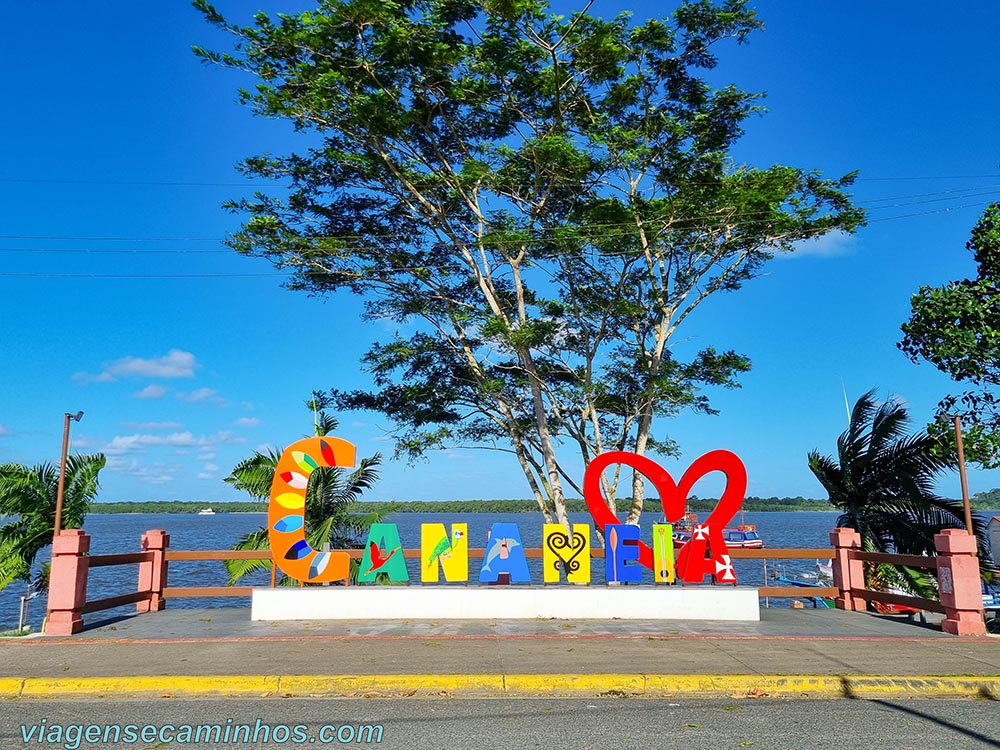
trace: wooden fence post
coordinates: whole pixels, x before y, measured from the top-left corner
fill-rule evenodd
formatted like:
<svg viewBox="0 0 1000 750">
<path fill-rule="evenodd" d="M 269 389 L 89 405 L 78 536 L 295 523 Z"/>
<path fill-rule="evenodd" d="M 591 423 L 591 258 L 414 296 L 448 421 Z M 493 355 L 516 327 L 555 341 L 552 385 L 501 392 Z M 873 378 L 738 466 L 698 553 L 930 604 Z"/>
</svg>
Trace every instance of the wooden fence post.
<svg viewBox="0 0 1000 750">
<path fill-rule="evenodd" d="M 940 600 L 946 611 L 946 619 L 941 622 L 943 631 L 956 635 L 982 635 L 986 634 L 976 537 L 962 529 L 946 529 L 934 536 L 935 546 L 938 552 L 938 579 Z"/>
<path fill-rule="evenodd" d="M 841 591 L 835 601 L 837 608 L 849 611 L 864 611 L 867 603 L 862 599 L 851 595 L 851 588 L 865 588 L 863 562 L 850 559 L 849 553 L 854 550 L 861 550 L 861 536 L 856 530 L 847 528 L 836 528 L 830 535 L 830 540 L 835 549 L 835 557 L 832 562 L 834 585 Z"/>
<path fill-rule="evenodd" d="M 165 553 L 170 541 L 170 535 L 162 530 L 149 530 L 141 537 L 141 546 L 143 551 L 152 553 L 152 559 L 139 563 L 138 592 L 149 592 L 149 600 L 137 602 L 137 612 L 162 611 L 166 605 L 163 595 L 167 582 L 167 564 Z"/>
<path fill-rule="evenodd" d="M 53 538 L 53 542 L 47 605 L 48 612 L 44 631 L 46 635 L 66 636 L 80 632 L 83 628 L 82 610 L 86 602 L 89 565 L 88 553 L 90 544 L 90 536 L 80 529 L 68 529 Z"/>
</svg>

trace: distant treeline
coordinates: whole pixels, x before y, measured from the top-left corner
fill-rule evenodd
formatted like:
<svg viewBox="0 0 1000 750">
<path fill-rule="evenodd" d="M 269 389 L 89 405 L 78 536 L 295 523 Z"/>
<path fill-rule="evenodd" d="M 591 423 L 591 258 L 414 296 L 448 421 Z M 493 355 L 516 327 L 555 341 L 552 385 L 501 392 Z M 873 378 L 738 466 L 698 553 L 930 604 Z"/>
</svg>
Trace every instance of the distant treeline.
<svg viewBox="0 0 1000 750">
<path fill-rule="evenodd" d="M 209 504 L 195 501 L 144 501 L 142 502 L 95 502 L 90 507 L 90 513 L 99 514 L 148 513 L 196 513 L 203 509 L 210 508 L 217 512 L 239 513 L 244 512 L 267 512 L 267 503 L 254 501 L 213 503 Z"/>
<path fill-rule="evenodd" d="M 538 512 L 538 504 L 532 499 L 503 499 L 496 500 L 413 501 L 409 502 L 358 502 L 356 508 L 358 512 L 365 513 L 377 510 L 384 511 L 390 509 L 395 512 L 498 513 Z M 267 512 L 267 503 L 254 501 L 210 503 L 191 501 L 153 501 L 149 502 L 96 502 L 91 507 L 90 512 L 102 514 L 143 513 L 195 513 L 210 506 L 216 513 Z M 832 508 L 826 501 L 801 498 L 769 498 L 747 497 L 742 508 L 747 511 L 828 511 Z M 693 498 L 689 502 L 689 510 L 697 512 L 711 512 L 718 500 Z M 570 512 L 587 512 L 583 499 L 571 499 L 566 502 Z M 660 503 L 656 498 L 646 498 L 645 508 L 655 511 Z M 630 498 L 619 500 L 619 509 L 627 509 Z"/>
<path fill-rule="evenodd" d="M 388 505 L 394 505 L 397 512 L 498 513 L 521 512 L 538 512 L 538 505 L 533 499 L 512 500 L 413 501 L 393 504 L 361 502 L 357 504 L 366 512 L 384 508 Z M 767 498 L 747 497 L 742 508 L 747 511 L 770 511 L 833 510 L 826 501 L 800 498 Z M 719 500 L 691 498 L 688 504 L 689 510 L 697 512 L 711 512 Z M 588 512 L 583 498 L 567 499 L 568 512 Z M 659 505 L 659 500 L 655 497 L 645 499 L 644 507 L 655 512 Z M 622 498 L 617 503 L 619 510 L 626 510 L 632 498 Z"/>
<path fill-rule="evenodd" d="M 973 509 L 980 510 L 995 510 L 1000 508 L 1000 488 L 996 488 L 986 492 L 980 492 L 975 494 L 970 500 L 970 504 Z"/>
</svg>

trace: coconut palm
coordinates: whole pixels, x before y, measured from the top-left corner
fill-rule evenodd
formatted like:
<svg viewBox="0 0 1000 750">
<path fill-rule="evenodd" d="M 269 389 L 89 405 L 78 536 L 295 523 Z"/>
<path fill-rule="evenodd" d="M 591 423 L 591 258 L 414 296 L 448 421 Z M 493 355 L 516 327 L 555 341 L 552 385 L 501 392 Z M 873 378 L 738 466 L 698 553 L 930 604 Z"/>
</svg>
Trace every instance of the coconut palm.
<svg viewBox="0 0 1000 750">
<path fill-rule="evenodd" d="M 853 407 L 848 428 L 837 440 L 837 460 L 814 451 L 809 454 L 809 467 L 829 494 L 829 502 L 841 511 L 836 526 L 856 529 L 860 534 L 864 551 L 935 555 L 934 535 L 947 528 L 965 528 L 962 502 L 939 497 L 934 490 L 935 480 L 945 471 L 954 468 L 954 459 L 940 451 L 938 442 L 925 431 L 907 435 L 908 414 L 902 404 L 893 396 L 878 406 L 874 390 L 863 395 Z M 869 585 L 897 586 L 916 596 L 937 599 L 937 590 L 933 577 L 925 571 L 901 566 L 866 566 Z M 981 542 L 985 539 L 985 529 L 979 519 L 974 517 L 974 530 Z"/>
<path fill-rule="evenodd" d="M 352 507 L 365 491 L 373 487 L 379 477 L 377 469 L 381 462 L 381 455 L 377 453 L 373 457 L 360 459 L 358 467 L 350 472 L 342 468 L 324 467 L 314 471 L 310 477 L 304 514 L 307 540 L 314 549 L 320 549 L 329 543 L 331 550 L 360 547 L 370 524 L 381 522 L 391 507 L 378 512 L 358 513 Z M 281 450 L 269 449 L 265 453 L 258 452 L 238 464 L 224 481 L 262 501 L 269 498 L 275 470 L 281 454 Z M 270 570 L 271 562 L 257 560 L 231 560 L 225 562 L 230 586 L 256 570 Z M 232 549 L 237 550 L 270 550 L 267 527 L 245 534 Z M 335 418 L 321 411 L 315 414 L 314 434 L 324 436 L 336 431 L 338 424 Z M 281 584 L 294 583 L 282 577 Z M 352 578 L 355 574 L 355 563 L 352 567 Z"/>
<path fill-rule="evenodd" d="M 0 528 L 0 591 L 16 579 L 31 584 L 31 569 L 38 552 L 51 543 L 54 531 L 55 511 L 59 473 L 58 467 L 48 463 L 30 467 L 13 463 L 0 465 L 0 517 L 8 517 L 8 522 Z M 61 525 L 65 529 L 80 528 L 99 487 L 98 474 L 107 461 L 102 454 L 86 455 L 75 454 L 67 457 Z"/>
</svg>

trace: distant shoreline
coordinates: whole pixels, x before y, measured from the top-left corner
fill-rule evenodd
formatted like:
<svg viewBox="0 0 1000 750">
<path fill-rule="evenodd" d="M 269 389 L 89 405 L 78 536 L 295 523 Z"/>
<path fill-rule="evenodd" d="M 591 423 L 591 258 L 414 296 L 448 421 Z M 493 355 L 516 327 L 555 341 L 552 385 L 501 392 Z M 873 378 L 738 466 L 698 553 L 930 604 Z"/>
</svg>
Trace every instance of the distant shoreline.
<svg viewBox="0 0 1000 750">
<path fill-rule="evenodd" d="M 539 513 L 536 501 L 527 499 L 505 499 L 501 500 L 476 500 L 381 502 L 361 501 L 352 506 L 355 513 L 369 513 L 374 511 L 404 513 Z M 248 501 L 238 502 L 156 501 L 136 502 L 96 502 L 91 505 L 89 514 L 134 514 L 149 513 L 172 514 L 195 514 L 204 509 L 212 509 L 215 514 L 267 513 L 267 503 Z M 769 498 L 747 497 L 741 509 L 746 512 L 833 512 L 837 511 L 827 501 L 801 498 Z M 715 509 L 717 499 L 690 499 L 688 506 L 689 511 L 705 514 Z M 569 499 L 567 503 L 568 511 L 578 513 L 587 511 L 583 499 Z M 658 512 L 660 507 L 658 498 L 646 498 L 646 512 Z M 974 511 L 989 511 L 993 509 L 974 501 L 971 506 Z M 629 499 L 618 500 L 619 511 L 627 510 Z"/>
<path fill-rule="evenodd" d="M 401 502 L 374 502 L 362 501 L 355 504 L 354 510 L 359 513 L 377 511 L 403 513 L 539 513 L 536 501 L 524 499 L 499 500 L 419 501 Z M 210 503 L 191 501 L 155 501 L 151 502 L 133 502 L 93 503 L 90 508 L 90 514 L 186 513 L 192 515 L 209 508 L 216 514 L 262 513 L 267 511 L 267 504 L 262 502 L 232 502 Z M 742 509 L 748 512 L 789 511 L 835 511 L 826 501 L 794 499 L 747 498 Z M 717 501 L 713 499 L 698 499 L 689 501 L 689 510 L 701 513 L 712 512 Z M 569 512 L 587 512 L 583 499 L 571 499 L 566 502 Z M 660 509 L 658 498 L 646 498 L 647 511 L 656 512 Z M 619 510 L 627 509 L 628 500 L 620 500 Z"/>
</svg>

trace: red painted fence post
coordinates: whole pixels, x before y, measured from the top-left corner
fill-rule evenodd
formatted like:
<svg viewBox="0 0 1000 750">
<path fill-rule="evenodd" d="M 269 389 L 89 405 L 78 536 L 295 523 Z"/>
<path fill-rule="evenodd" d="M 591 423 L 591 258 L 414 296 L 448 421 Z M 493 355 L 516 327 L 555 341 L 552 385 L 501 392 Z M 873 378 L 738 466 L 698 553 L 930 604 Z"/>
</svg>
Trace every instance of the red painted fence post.
<svg viewBox="0 0 1000 750">
<path fill-rule="evenodd" d="M 167 564 L 165 553 L 170 541 L 170 535 L 162 530 L 149 530 L 141 537 L 141 547 L 143 551 L 152 553 L 152 560 L 139 563 L 138 592 L 149 592 L 150 596 L 148 600 L 137 603 L 137 612 L 162 611 L 166 605 L 163 595 L 163 591 L 167 584 Z"/>
<path fill-rule="evenodd" d="M 943 631 L 956 635 L 982 635 L 986 634 L 976 537 L 967 533 L 964 529 L 946 529 L 934 536 L 935 546 L 938 552 L 938 577 L 940 600 L 946 611 L 946 619 L 941 622 Z"/>
<path fill-rule="evenodd" d="M 90 536 L 80 529 L 68 529 L 53 538 L 53 542 L 47 605 L 48 611 L 44 631 L 46 635 L 66 636 L 80 632 L 83 628 L 82 609 L 86 602 L 89 565 L 88 553 L 90 545 Z"/>
<path fill-rule="evenodd" d="M 867 608 L 865 601 L 852 595 L 851 588 L 865 588 L 863 563 L 858 560 L 849 559 L 849 551 L 861 549 L 861 538 L 859 533 L 855 530 L 847 528 L 836 528 L 830 535 L 830 540 L 835 549 L 835 557 L 832 562 L 834 585 L 841 591 L 835 600 L 837 608 L 849 611 L 863 611 Z"/>
</svg>

